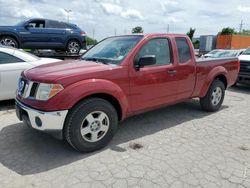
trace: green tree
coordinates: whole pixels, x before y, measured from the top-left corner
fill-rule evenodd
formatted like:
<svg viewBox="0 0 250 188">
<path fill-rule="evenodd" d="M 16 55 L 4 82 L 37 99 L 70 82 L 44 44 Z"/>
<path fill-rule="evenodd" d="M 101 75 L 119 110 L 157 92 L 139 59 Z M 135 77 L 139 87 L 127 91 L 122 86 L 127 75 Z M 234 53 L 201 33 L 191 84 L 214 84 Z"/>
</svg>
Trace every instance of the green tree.
<svg viewBox="0 0 250 188">
<path fill-rule="evenodd" d="M 89 37 L 87 35 L 86 40 L 87 46 L 89 46 L 97 44 L 97 40 Z"/>
<path fill-rule="evenodd" d="M 191 27 L 189 31 L 186 33 L 192 41 L 194 34 L 196 30 L 196 29 Z"/>
<path fill-rule="evenodd" d="M 142 27 L 140 26 L 138 26 L 132 29 L 132 31 L 133 35 L 135 33 L 143 33 L 144 32 Z"/>
<path fill-rule="evenodd" d="M 193 42 L 193 45 L 195 49 L 199 49 L 200 45 L 200 41 L 198 40 L 197 40 Z"/>
<path fill-rule="evenodd" d="M 219 35 L 230 35 L 237 34 L 237 33 L 234 28 L 226 27 L 227 28 L 223 28 L 218 34 Z"/>
</svg>

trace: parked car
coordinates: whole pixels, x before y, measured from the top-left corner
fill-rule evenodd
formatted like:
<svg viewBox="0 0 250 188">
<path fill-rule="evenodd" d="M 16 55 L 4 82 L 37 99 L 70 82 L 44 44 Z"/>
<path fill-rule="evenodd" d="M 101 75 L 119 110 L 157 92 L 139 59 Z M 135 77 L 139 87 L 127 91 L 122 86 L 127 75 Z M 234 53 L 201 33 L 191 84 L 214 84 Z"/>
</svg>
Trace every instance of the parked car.
<svg viewBox="0 0 250 188">
<path fill-rule="evenodd" d="M 20 23 L 14 26 L 0 26 L 0 45 L 11 46 L 16 48 L 41 49 L 46 49 L 65 50 L 71 53 L 78 53 L 82 48 L 86 49 L 86 33 L 77 26 L 73 24 L 61 22 L 53 20 L 46 19 L 42 19 L 31 19 L 27 21 L 20 22 Z"/>
<path fill-rule="evenodd" d="M 212 51 L 202 56 L 204 58 L 214 58 L 229 57 L 237 57 L 241 55 L 246 49 L 238 49 L 234 50 L 220 49 L 215 49 L 217 50 L 212 50 Z"/>
<path fill-rule="evenodd" d="M 245 83 L 249 84 L 250 82 L 250 48 L 249 48 L 243 52 L 242 55 L 239 56 L 240 64 L 240 71 L 239 73 L 237 82 Z"/>
<path fill-rule="evenodd" d="M 56 62 L 61 61 L 57 59 L 47 58 L 39 58 L 33 55 L 18 49 L 7 47 L 0 47 L 0 101 L 4 100 L 13 99 L 15 98 L 15 94 L 17 89 L 18 81 L 19 78 L 22 71 L 39 65 Z"/>
<path fill-rule="evenodd" d="M 186 35 L 170 34 L 148 34 L 146 35 L 134 35 L 111 37 L 102 41 L 85 53 L 80 61 L 65 61 L 49 65 L 40 66 L 23 72 L 20 79 L 18 92 L 16 98 L 16 111 L 19 119 L 35 129 L 53 134 L 58 137 L 65 138 L 72 147 L 81 152 L 90 152 L 106 146 L 117 130 L 118 122 L 130 116 L 153 109 L 172 104 L 199 96 L 202 109 L 212 112 L 216 111 L 220 108 L 224 98 L 225 89 L 229 87 L 236 81 L 239 70 L 239 63 L 238 58 L 205 59 L 196 61 L 191 41 Z"/>
</svg>

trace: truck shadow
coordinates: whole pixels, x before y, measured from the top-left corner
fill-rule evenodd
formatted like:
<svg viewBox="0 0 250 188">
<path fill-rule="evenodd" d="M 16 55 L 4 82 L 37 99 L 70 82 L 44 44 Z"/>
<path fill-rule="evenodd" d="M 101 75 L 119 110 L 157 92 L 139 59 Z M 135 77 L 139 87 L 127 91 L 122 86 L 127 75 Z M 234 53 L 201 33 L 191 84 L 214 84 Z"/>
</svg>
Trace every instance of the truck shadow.
<svg viewBox="0 0 250 188">
<path fill-rule="evenodd" d="M 153 134 L 155 133 L 194 119 L 199 119 L 211 115 L 211 113 L 203 112 L 200 108 L 199 104 L 197 100 L 192 100 L 172 106 L 153 111 L 129 118 L 121 123 L 120 122 L 120 127 L 116 135 L 110 144 L 102 150 L 96 152 L 85 154 L 79 153 L 75 151 L 66 143 L 55 139 L 45 134 L 28 128 L 21 123 L 11 125 L 3 128 L 0 132 L 0 163 L 9 169 L 21 175 L 29 175 L 47 171 L 59 167 L 84 159 L 90 156 L 94 155 L 107 149 L 110 149 L 119 152 L 126 152 L 126 149 L 119 149 L 119 144 L 125 143 L 144 136 Z"/>
<path fill-rule="evenodd" d="M 237 86 L 231 87 L 227 89 L 230 91 L 244 94 L 250 94 L 250 85 L 248 84 L 249 85 L 245 84 L 237 84 Z"/>
<path fill-rule="evenodd" d="M 3 101 L 0 101 L 0 111 L 10 110 L 15 108 L 15 100 L 7 100 Z"/>
</svg>

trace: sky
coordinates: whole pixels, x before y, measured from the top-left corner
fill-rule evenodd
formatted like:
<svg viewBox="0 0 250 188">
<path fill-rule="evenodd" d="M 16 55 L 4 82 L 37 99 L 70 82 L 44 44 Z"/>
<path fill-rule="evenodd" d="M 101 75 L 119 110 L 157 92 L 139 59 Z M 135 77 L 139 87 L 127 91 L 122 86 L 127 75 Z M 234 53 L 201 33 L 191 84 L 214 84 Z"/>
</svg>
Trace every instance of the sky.
<svg viewBox="0 0 250 188">
<path fill-rule="evenodd" d="M 138 26 L 143 26 L 144 33 L 167 32 L 169 27 L 169 33 L 186 33 L 191 27 L 196 29 L 195 36 L 211 34 L 216 34 L 224 27 L 233 27 L 238 31 L 241 20 L 243 20 L 243 29 L 250 29 L 250 0 L 189 0 L 185 1 L 177 0 L 73 0 L 69 1 L 63 0 L 0 0 L 0 25 L 13 25 L 23 20 L 31 18 L 48 18 L 63 21 L 67 21 L 67 14 L 64 9 L 72 10 L 69 16 L 70 22 L 76 24 L 86 32 L 89 36 L 100 40 L 108 36 L 127 34 L 131 33 L 132 28 Z"/>
</svg>

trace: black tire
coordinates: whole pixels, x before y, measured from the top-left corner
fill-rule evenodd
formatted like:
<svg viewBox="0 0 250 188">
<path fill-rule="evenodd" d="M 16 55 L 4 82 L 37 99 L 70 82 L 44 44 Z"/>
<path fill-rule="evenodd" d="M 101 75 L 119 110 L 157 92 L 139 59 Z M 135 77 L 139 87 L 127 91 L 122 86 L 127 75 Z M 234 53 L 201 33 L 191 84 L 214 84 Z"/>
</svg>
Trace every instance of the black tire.
<svg viewBox="0 0 250 188">
<path fill-rule="evenodd" d="M 90 98 L 85 100 L 84 100 L 76 105 L 73 109 L 71 109 L 67 117 L 64 127 L 64 136 L 68 143 L 79 152 L 90 152 L 95 151 L 102 148 L 106 146 L 113 137 L 117 129 L 118 125 L 118 117 L 117 112 L 112 104 L 111 105 L 108 101 L 98 98 Z M 100 111 L 105 113 L 107 116 L 109 120 L 109 126 L 104 136 L 99 140 L 95 142 L 90 142 L 86 140 L 87 137 L 82 136 L 81 131 L 84 122 L 89 114 L 96 112 L 96 111 Z"/>
<path fill-rule="evenodd" d="M 17 40 L 12 37 L 8 36 L 4 36 L 0 38 L 0 45 L 12 47 L 17 48 L 19 47 L 18 44 Z"/>
<path fill-rule="evenodd" d="M 71 40 L 68 41 L 66 49 L 67 51 L 68 52 L 72 54 L 79 54 L 79 53 L 81 49 L 81 45 L 79 41 L 77 40 L 73 40 L 75 39 Z"/>
<path fill-rule="evenodd" d="M 209 89 L 205 97 L 201 98 L 200 99 L 200 104 L 202 109 L 209 112 L 213 112 L 218 110 L 221 106 L 223 102 L 225 93 L 225 86 L 223 82 L 219 80 L 214 80 Z M 219 102 L 214 104 L 213 101 L 213 92 L 215 92 L 216 88 L 220 88 L 221 90 L 221 96 Z"/>
</svg>

